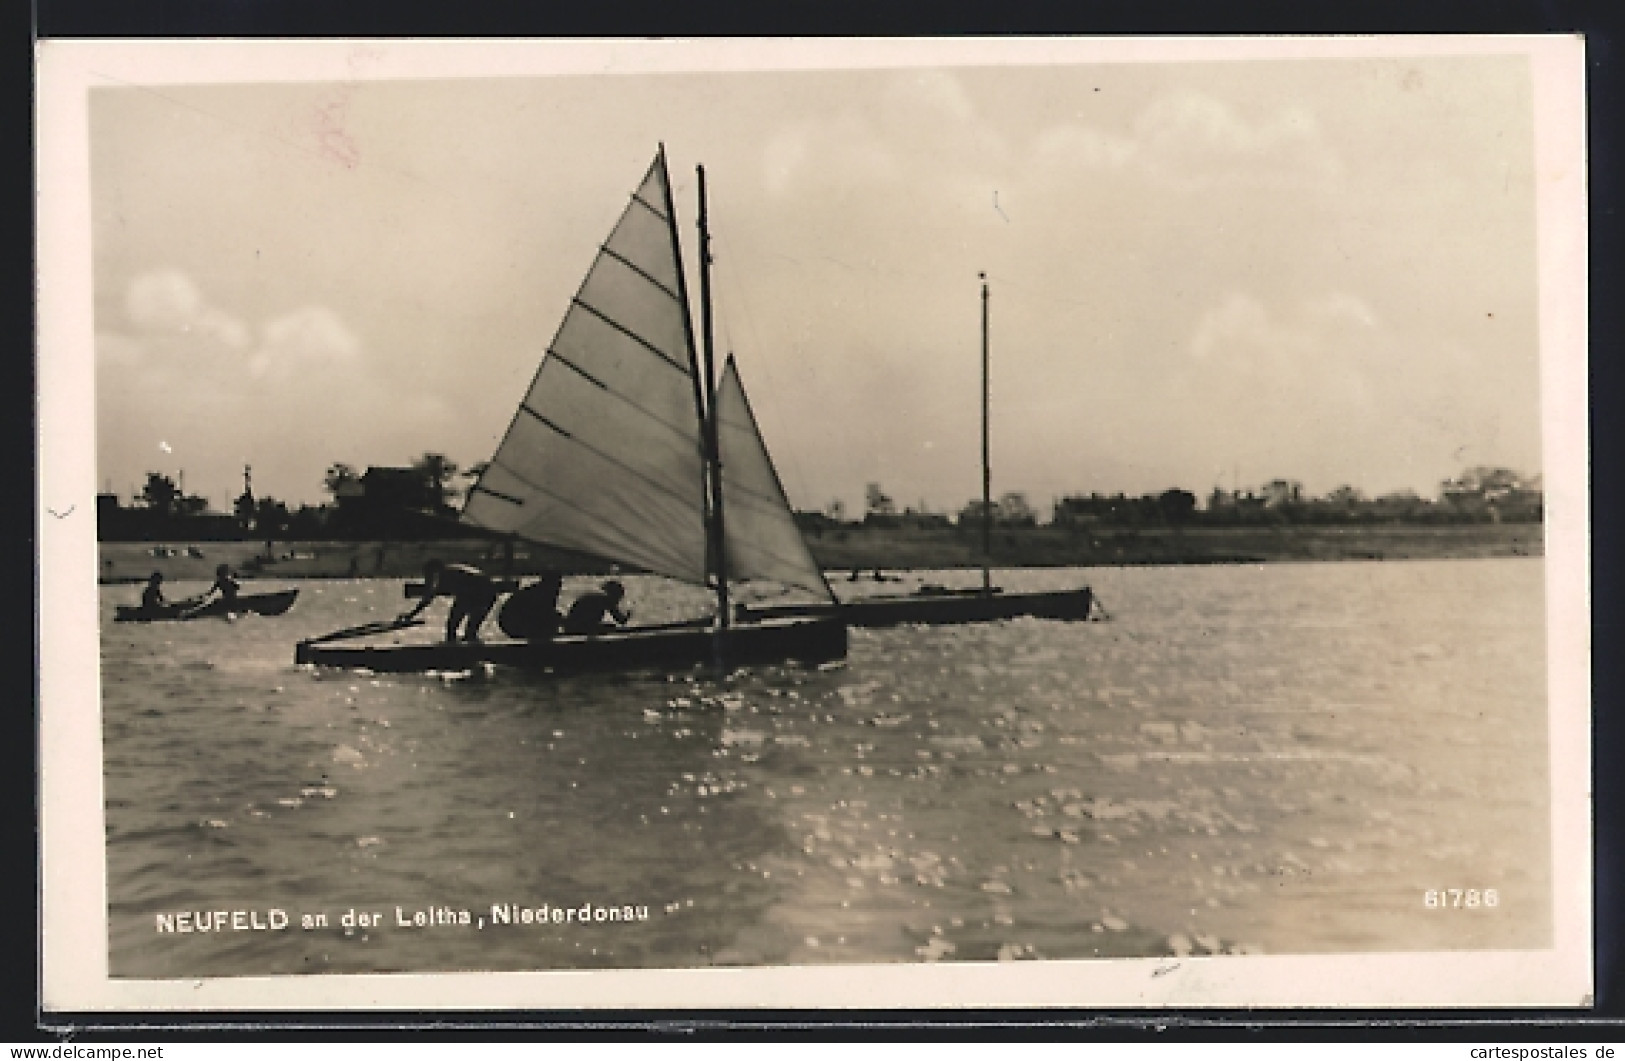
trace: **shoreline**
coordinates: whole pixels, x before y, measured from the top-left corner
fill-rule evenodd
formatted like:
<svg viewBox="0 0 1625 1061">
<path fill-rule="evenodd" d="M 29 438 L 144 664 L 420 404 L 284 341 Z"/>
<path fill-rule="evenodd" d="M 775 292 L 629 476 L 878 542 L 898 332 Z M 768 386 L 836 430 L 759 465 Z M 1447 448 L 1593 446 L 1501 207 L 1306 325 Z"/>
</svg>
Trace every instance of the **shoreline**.
<svg viewBox="0 0 1625 1061">
<path fill-rule="evenodd" d="M 1512 524 L 1228 527 L 1174 528 L 1095 528 L 1085 531 L 1051 527 L 1003 528 L 994 532 L 992 568 L 1068 568 L 1539 557 L 1544 555 L 1544 524 Z M 503 548 L 485 539 L 415 542 L 344 541 L 276 542 L 267 561 L 265 541 L 151 542 L 99 542 L 98 584 L 119 585 L 144 581 L 154 570 L 175 581 L 211 580 L 216 564 L 227 563 L 244 578 L 273 580 L 418 577 L 428 557 L 473 564 L 494 573 L 530 576 L 550 567 L 568 574 L 597 575 L 610 573 L 610 567 L 519 542 L 510 569 L 504 570 Z M 980 537 L 951 528 L 916 529 L 860 526 L 825 527 L 806 536 L 814 558 L 831 578 L 841 572 L 970 569 L 981 567 Z"/>
</svg>

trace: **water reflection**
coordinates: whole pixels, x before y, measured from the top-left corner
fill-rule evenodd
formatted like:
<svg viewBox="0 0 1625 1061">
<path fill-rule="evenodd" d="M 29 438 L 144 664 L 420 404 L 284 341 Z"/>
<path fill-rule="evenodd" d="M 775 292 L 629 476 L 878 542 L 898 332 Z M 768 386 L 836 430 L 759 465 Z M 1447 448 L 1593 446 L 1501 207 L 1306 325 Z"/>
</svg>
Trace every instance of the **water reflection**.
<svg viewBox="0 0 1625 1061">
<path fill-rule="evenodd" d="M 764 667 L 717 678 L 652 675 L 537 677 L 504 671 L 390 677 L 292 667 L 292 642 L 397 606 L 399 583 L 310 583 L 283 619 L 104 629 L 104 697 L 113 968 L 118 976 L 1017 959 L 1159 954 L 1542 945 L 1549 930 L 1540 562 L 1464 562 L 1089 571 L 1116 618 L 1106 625 L 1020 621 L 959 627 L 852 631 L 850 659 L 831 668 Z M 157 935 L 157 912 L 238 907 L 329 913 L 327 926 L 281 932 Z M 394 914 L 443 910 L 489 917 L 493 903 L 525 908 L 648 907 L 647 922 L 400 926 Z M 1450 921 L 1422 908 L 1424 887 L 1496 887 L 1500 905 Z M 1078 572 L 1013 572 L 1012 588 L 1077 584 Z M 377 925 L 339 923 L 348 912 L 381 915 Z"/>
</svg>

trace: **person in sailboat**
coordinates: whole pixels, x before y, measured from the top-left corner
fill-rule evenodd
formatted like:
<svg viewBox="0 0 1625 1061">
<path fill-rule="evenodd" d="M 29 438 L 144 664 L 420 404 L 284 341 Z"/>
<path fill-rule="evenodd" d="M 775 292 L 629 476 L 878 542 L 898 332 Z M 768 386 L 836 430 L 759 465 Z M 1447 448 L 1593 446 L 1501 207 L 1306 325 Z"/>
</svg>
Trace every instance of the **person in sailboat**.
<svg viewBox="0 0 1625 1061">
<path fill-rule="evenodd" d="M 478 643 L 479 629 L 493 608 L 500 594 L 497 584 L 477 568 L 461 563 L 448 564 L 437 558 L 430 558 L 423 567 L 426 583 L 422 597 L 414 608 L 402 613 L 395 622 L 404 625 L 414 619 L 441 596 L 452 597 L 450 613 L 447 620 L 445 641 L 457 642 L 460 627 L 464 642 Z"/>
<path fill-rule="evenodd" d="M 543 640 L 552 638 L 558 631 L 565 618 L 558 612 L 558 603 L 563 581 L 562 575 L 548 570 L 538 580 L 510 595 L 498 612 L 498 623 L 503 632 L 513 638 L 529 640 Z"/>
<path fill-rule="evenodd" d="M 625 625 L 630 619 L 630 611 L 621 607 L 621 603 L 624 598 L 624 587 L 618 581 L 605 581 L 599 590 L 584 594 L 573 603 L 563 623 L 563 632 L 570 634 L 595 634 L 614 629 L 618 625 Z"/>
</svg>

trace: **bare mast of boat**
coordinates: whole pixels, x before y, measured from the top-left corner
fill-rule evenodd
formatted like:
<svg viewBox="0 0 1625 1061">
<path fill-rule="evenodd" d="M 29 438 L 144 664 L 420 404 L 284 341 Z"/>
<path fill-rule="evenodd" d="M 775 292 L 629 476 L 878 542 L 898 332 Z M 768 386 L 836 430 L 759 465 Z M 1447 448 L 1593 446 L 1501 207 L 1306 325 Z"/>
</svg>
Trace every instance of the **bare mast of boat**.
<svg viewBox="0 0 1625 1061">
<path fill-rule="evenodd" d="M 693 352 L 696 346 L 685 275 L 681 265 L 681 243 L 670 181 L 665 179 L 665 208 L 678 267 L 675 274 L 678 292 L 683 308 L 683 323 L 690 352 L 696 414 L 699 419 L 701 443 L 709 472 L 703 476 L 702 489 L 708 561 L 715 564 L 713 572 L 718 595 L 718 610 L 723 625 L 727 623 L 726 611 L 727 591 L 722 555 L 720 507 L 720 490 L 712 492 L 710 482 L 718 481 L 716 469 L 721 463 L 716 457 L 715 431 L 709 411 L 714 401 L 711 365 L 711 314 L 710 310 L 708 233 L 706 225 L 704 179 L 703 167 L 697 167 L 699 172 L 699 218 L 703 325 L 705 340 L 704 382 L 699 375 L 700 366 L 692 364 Z M 657 147 L 662 174 L 668 173 L 664 143 Z"/>
<path fill-rule="evenodd" d="M 978 274 L 981 281 L 982 321 L 981 339 L 982 397 L 981 420 L 983 506 L 982 511 L 982 587 L 985 594 L 992 593 L 990 569 L 992 521 L 989 420 L 989 292 L 985 271 Z"/>
<path fill-rule="evenodd" d="M 704 166 L 696 166 L 698 182 L 698 216 L 703 364 L 705 403 L 701 411 L 702 431 L 710 494 L 709 552 L 713 563 L 719 625 L 724 628 L 730 625 L 725 544 L 722 479 L 717 420 L 715 415 L 716 391 L 710 275 L 711 256 Z"/>
</svg>

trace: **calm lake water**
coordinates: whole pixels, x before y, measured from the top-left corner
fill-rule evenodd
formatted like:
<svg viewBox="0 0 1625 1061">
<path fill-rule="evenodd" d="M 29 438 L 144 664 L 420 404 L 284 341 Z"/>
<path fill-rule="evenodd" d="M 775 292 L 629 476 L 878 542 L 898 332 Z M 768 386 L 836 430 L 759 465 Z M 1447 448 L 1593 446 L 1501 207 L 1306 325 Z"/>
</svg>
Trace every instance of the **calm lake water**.
<svg viewBox="0 0 1625 1061">
<path fill-rule="evenodd" d="M 325 972 L 487 970 L 1142 956 L 1211 951 L 1285 953 L 1548 946 L 1551 922 L 1542 560 L 1511 560 L 1015 571 L 998 578 L 1011 590 L 1094 585 L 1111 621 L 1073 624 L 1026 620 L 955 627 L 854 630 L 843 666 L 760 668 L 716 680 L 686 676 L 367 675 L 294 666 L 294 641 L 400 611 L 400 581 L 306 582 L 286 617 L 142 625 L 111 623 L 113 605 L 135 601 L 140 587 L 103 587 L 102 665 L 111 969 L 114 976 L 179 977 Z M 627 579 L 641 621 L 677 613 L 696 598 L 649 580 Z M 1428 908 L 1426 891 L 1493 888 L 1495 905 Z M 225 931 L 160 932 L 160 923 L 208 924 L 223 910 Z M 248 925 L 290 918 L 284 930 L 232 929 L 232 910 Z M 936 580 L 970 585 L 977 574 L 943 573 Z M 493 905 L 512 911 L 516 924 L 495 923 Z M 379 923 L 346 927 L 351 910 Z"/>
</svg>

